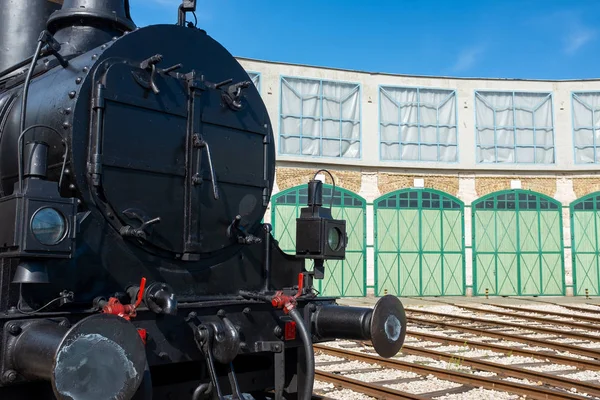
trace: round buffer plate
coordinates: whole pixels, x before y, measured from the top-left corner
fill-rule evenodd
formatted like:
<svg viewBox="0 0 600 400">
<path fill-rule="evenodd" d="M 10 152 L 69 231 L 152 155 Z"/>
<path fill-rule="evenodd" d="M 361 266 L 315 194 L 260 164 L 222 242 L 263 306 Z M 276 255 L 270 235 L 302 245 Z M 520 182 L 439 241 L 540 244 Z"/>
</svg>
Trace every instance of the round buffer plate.
<svg viewBox="0 0 600 400">
<path fill-rule="evenodd" d="M 80 321 L 66 333 L 54 357 L 54 366 L 52 376 L 52 385 L 57 399 L 84 400 L 129 399 L 135 394 L 143 379 L 146 362 L 145 348 L 137 330 L 132 323 L 118 316 L 107 314 L 95 314 Z"/>
<path fill-rule="evenodd" d="M 401 302 L 397 297 L 390 295 L 386 295 L 377 302 L 374 308 L 371 320 L 371 340 L 375 350 L 381 356 L 387 358 L 391 357 L 397 354 L 403 345 L 406 333 L 406 327 L 407 323 L 405 311 Z"/>
</svg>

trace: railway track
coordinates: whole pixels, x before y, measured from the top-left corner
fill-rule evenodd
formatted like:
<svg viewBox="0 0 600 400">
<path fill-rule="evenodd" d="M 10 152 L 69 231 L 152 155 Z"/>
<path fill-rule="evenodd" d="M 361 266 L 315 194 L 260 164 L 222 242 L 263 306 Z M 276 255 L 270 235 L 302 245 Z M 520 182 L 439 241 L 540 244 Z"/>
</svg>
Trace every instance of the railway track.
<svg viewBox="0 0 600 400">
<path fill-rule="evenodd" d="M 324 345 L 315 345 L 315 350 L 319 353 L 350 360 L 358 361 L 376 365 L 386 368 L 411 372 L 424 376 L 432 375 L 440 379 L 455 382 L 466 386 L 466 389 L 480 387 L 492 390 L 498 390 L 523 396 L 529 399 L 543 399 L 547 400 L 558 399 L 571 400 L 589 398 L 569 391 L 573 387 L 586 393 L 587 390 L 600 394 L 600 386 L 594 385 L 581 381 L 576 381 L 571 379 L 543 374 L 528 370 L 515 368 L 508 368 L 504 365 L 483 365 L 488 363 L 477 360 L 467 360 L 481 369 L 485 368 L 499 370 L 505 368 L 505 374 L 497 376 L 514 376 L 527 377 L 535 382 L 551 378 L 553 379 L 552 383 L 556 388 L 528 385 L 508 380 L 502 380 L 497 377 L 491 377 L 479 376 L 458 370 L 446 369 L 392 359 L 384 359 L 378 356 L 343 349 L 339 349 Z M 408 352 L 419 352 L 430 357 L 435 353 L 439 353 L 441 357 L 457 356 L 406 346 Z M 426 393 L 420 395 L 428 397 Z"/>
<path fill-rule="evenodd" d="M 536 304 L 541 304 L 557 306 L 561 307 L 575 311 L 584 312 L 600 312 L 600 303 L 583 303 L 585 304 L 594 306 L 599 308 L 595 309 L 587 308 L 564 304 L 559 304 L 545 301 L 537 299 L 525 298 L 520 298 L 511 298 L 520 301 L 525 301 Z"/>
<path fill-rule="evenodd" d="M 527 325 L 512 322 L 508 322 L 475 317 L 470 317 L 424 310 L 425 309 L 404 308 L 410 314 L 417 314 L 434 316 L 443 318 L 470 322 L 475 323 L 480 323 L 510 328 L 514 328 L 563 337 L 578 339 L 585 341 L 600 341 L 600 336 L 596 336 L 583 333 L 575 333 L 575 332 L 537 326 Z M 519 316 L 521 315 L 507 314 L 515 318 L 526 318 Z M 487 313 L 487 310 L 483 310 L 479 309 L 481 313 Z M 530 317 L 527 319 L 542 319 L 537 317 Z M 458 308 L 463 306 L 454 306 Z M 595 326 L 594 329 L 598 330 Z"/>
<path fill-rule="evenodd" d="M 407 335 L 417 339 L 435 342 L 445 345 L 450 345 L 467 346 L 473 348 L 484 350 L 490 350 L 498 353 L 516 355 L 550 361 L 556 364 L 560 364 L 564 365 L 573 366 L 579 369 L 600 371 L 600 362 L 590 360 L 574 358 L 555 354 L 548 352 L 543 352 L 523 349 L 516 347 L 505 346 L 489 343 L 484 343 L 467 339 L 455 339 L 448 336 L 440 336 L 407 329 Z"/>
<path fill-rule="evenodd" d="M 542 317 L 531 316 L 527 315 L 515 314 L 514 311 L 534 313 L 540 313 L 574 319 L 573 318 L 581 319 L 579 317 L 567 314 L 547 312 L 544 312 L 536 310 L 524 310 L 523 308 L 488 304 L 484 304 L 486 305 L 501 308 L 505 308 L 514 312 L 504 312 L 490 309 L 486 309 L 459 304 L 449 303 L 450 302 L 435 301 L 438 303 L 452 306 L 473 312 L 479 314 L 491 314 L 506 317 L 522 319 L 524 320 L 537 322 L 549 325 L 562 326 L 567 326 L 571 328 L 598 331 L 598 325 L 587 324 L 583 323 L 567 321 L 557 321 Z M 592 322 L 599 323 L 600 319 L 596 319 L 592 318 Z"/>
<path fill-rule="evenodd" d="M 450 385 L 457 385 L 446 391 L 459 394 L 475 390 L 494 390 L 531 399 L 578 399 L 594 397 L 600 399 L 600 385 L 598 380 L 591 382 L 585 380 L 597 379 L 598 375 L 588 371 L 600 371 L 600 349 L 586 348 L 583 344 L 600 342 L 600 337 L 590 333 L 600 331 L 600 317 L 591 316 L 595 310 L 573 307 L 572 311 L 589 314 L 585 315 L 570 314 L 556 310 L 549 311 L 526 307 L 480 303 L 487 308 L 423 299 L 430 302 L 455 307 L 465 313 L 440 312 L 423 308 L 405 307 L 409 324 L 406 337 L 432 343 L 412 346 L 407 340 L 402 350 L 400 359 L 384 359 L 375 355 L 370 343 L 362 342 L 363 352 L 354 351 L 352 343 L 347 344 L 351 350 L 324 345 L 315 345 L 315 352 L 343 359 L 376 365 L 380 368 L 392 369 L 417 374 L 421 378 L 391 379 L 370 383 L 344 376 L 344 372 L 334 373 L 322 371 L 318 372 L 318 379 L 376 398 L 431 398 L 444 395 L 442 390 L 422 394 L 414 386 L 394 385 L 399 381 L 423 383 L 423 376 L 434 376 Z M 516 346 L 485 342 L 495 339 L 517 342 L 534 348 L 529 349 Z M 392 383 L 394 387 L 420 394 L 381 392 L 393 389 L 382 385 Z M 429 332 L 422 332 L 429 327 L 444 330 L 443 336 Z M 576 339 L 581 346 L 559 342 L 563 338 Z M 452 337 L 452 331 L 469 334 L 475 337 Z M 509 361 L 503 358 L 512 356 L 527 357 L 530 361 L 519 359 Z M 538 333 L 550 336 L 544 339 L 527 336 Z M 489 316 L 510 317 L 511 321 L 493 319 Z M 490 351 L 482 358 L 476 350 Z M 459 353 L 467 352 L 478 357 L 465 357 Z M 444 351 L 437 351 L 445 346 L 452 346 Z M 363 379 L 363 373 L 353 376 Z M 559 305 L 546 302 L 537 302 L 549 305 Z M 480 318 L 479 314 L 486 314 L 487 318 Z M 403 361 L 405 357 L 413 362 Z M 560 365 L 568 366 L 561 369 Z"/>
<path fill-rule="evenodd" d="M 400 391 L 376 384 L 363 381 L 328 372 L 316 370 L 315 373 L 315 379 L 332 384 L 335 386 L 347 389 L 380 399 L 418 400 L 428 400 L 428 398 L 422 396 Z"/>
<path fill-rule="evenodd" d="M 520 307 L 505 305 L 499 305 L 486 303 L 482 303 L 486 305 L 513 311 L 542 315 L 549 315 L 563 318 L 567 318 L 574 319 L 591 322 L 596 324 L 600 324 L 600 317 L 592 317 L 584 315 L 580 315 L 563 313 L 559 312 L 542 310 L 538 310 L 530 308 Z M 596 325 L 594 329 L 599 329 L 600 325 Z M 572 311 L 585 312 L 581 309 L 577 310 Z M 545 303 L 549 305 L 554 305 L 559 306 L 555 304 Z M 591 310 L 586 313 L 594 313 Z M 562 322 L 561 320 L 556 322 Z"/>
<path fill-rule="evenodd" d="M 528 345 L 534 345 L 540 347 L 544 347 L 563 352 L 566 352 L 594 359 L 600 359 L 600 351 L 592 349 L 583 348 L 572 345 L 547 341 L 538 339 L 530 338 L 524 335 L 511 334 L 493 331 L 479 327 L 474 327 L 443 321 L 424 318 L 420 318 L 407 315 L 407 319 L 409 323 L 418 323 L 426 325 L 442 327 L 461 332 L 482 336 L 512 341 L 522 343 Z M 486 321 L 486 325 L 498 325 L 494 322 Z M 447 315 L 447 317 L 452 318 L 452 315 Z M 527 329 L 527 327 L 522 327 L 522 329 Z"/>
</svg>

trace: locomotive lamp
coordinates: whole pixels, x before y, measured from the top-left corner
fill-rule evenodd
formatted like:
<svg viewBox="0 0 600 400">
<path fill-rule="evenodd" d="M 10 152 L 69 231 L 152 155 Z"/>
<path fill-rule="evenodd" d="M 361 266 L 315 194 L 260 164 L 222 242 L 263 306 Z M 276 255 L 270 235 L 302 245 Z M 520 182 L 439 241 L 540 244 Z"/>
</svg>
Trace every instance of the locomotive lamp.
<svg viewBox="0 0 600 400">
<path fill-rule="evenodd" d="M 75 198 L 64 198 L 59 195 L 56 182 L 46 181 L 48 144 L 44 142 L 32 142 L 24 146 L 24 173 L 20 175 L 13 194 L 0 199 L 0 215 L 4 216 L 1 222 L 4 229 L 0 230 L 0 249 L 2 258 L 18 258 L 20 262 L 13 279 L 13 283 L 48 283 L 46 264 L 40 261 L 51 258 L 70 258 L 74 250 L 76 202 Z"/>
<path fill-rule="evenodd" d="M 324 275 L 324 269 L 323 265 L 325 260 L 343 260 L 345 257 L 345 251 L 347 244 L 346 221 L 333 219 L 330 208 L 323 207 L 322 195 L 323 185 L 321 181 L 314 179 L 309 181 L 308 186 L 308 206 L 301 209 L 300 217 L 297 218 L 296 239 L 296 257 L 303 258 L 313 259 L 315 263 L 314 272 L 314 278 L 319 279 L 323 279 Z"/>
</svg>

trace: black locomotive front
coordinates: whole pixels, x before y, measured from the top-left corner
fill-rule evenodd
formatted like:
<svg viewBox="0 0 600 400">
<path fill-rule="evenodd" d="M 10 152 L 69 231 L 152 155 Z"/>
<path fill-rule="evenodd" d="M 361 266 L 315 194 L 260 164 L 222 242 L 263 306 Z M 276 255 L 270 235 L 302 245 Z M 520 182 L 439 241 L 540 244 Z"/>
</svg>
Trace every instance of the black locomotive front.
<svg viewBox="0 0 600 400">
<path fill-rule="evenodd" d="M 322 206 L 321 182 L 309 182 L 310 200 L 298 221 L 298 249 L 296 257 L 283 253 L 261 220 L 269 203 L 275 171 L 275 148 L 271 122 L 261 97 L 236 59 L 202 30 L 185 22 L 186 13 L 195 11 L 195 1 L 185 0 L 179 8 L 179 24 L 137 28 L 130 17 L 128 0 L 66 0 L 59 11 L 55 0 L 9 1 L 0 14 L 0 26 L 10 18 L 12 26 L 24 25 L 17 50 L 0 53 L 0 149 L 0 399 L 202 399 L 249 393 L 258 398 L 270 391 L 273 398 L 310 398 L 314 376 L 312 342 L 337 338 L 371 339 L 380 354 L 391 357 L 402 346 L 406 327 L 403 307 L 395 297 L 386 296 L 373 309 L 338 306 L 333 298 L 316 297 L 312 280 L 322 278 L 324 259 L 344 259 L 346 222 L 332 220 L 330 210 Z M 0 30 L 0 42 L 11 41 L 12 31 Z M 305 259 L 315 259 L 314 271 L 305 270 Z M 33 21 L 44 21 L 44 25 L 31 27 Z"/>
</svg>

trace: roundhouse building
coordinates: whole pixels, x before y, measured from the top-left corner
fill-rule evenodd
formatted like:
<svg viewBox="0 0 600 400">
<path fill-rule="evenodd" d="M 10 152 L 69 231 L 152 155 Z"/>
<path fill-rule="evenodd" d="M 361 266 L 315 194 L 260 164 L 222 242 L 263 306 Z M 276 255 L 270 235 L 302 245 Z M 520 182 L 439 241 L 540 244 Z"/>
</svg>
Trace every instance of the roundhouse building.
<svg viewBox="0 0 600 400">
<path fill-rule="evenodd" d="M 325 295 L 358 296 L 393 294 L 401 296 L 566 295 L 598 295 L 600 291 L 599 245 L 600 217 L 600 80 L 569 80 L 561 81 L 408 76 L 307 66 L 237 58 L 251 76 L 267 106 L 275 135 L 278 162 L 272 200 L 264 219 L 272 224 L 274 235 L 285 250 L 294 253 L 295 218 L 306 201 L 306 183 L 317 169 L 326 168 L 334 175 L 339 189 L 332 198 L 329 177 L 325 177 L 324 204 L 333 203 L 334 217 L 346 218 L 349 240 L 345 262 L 327 262 L 325 279 L 319 282 L 319 291 Z"/>
</svg>

